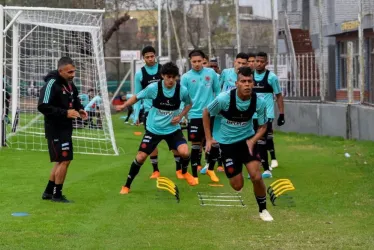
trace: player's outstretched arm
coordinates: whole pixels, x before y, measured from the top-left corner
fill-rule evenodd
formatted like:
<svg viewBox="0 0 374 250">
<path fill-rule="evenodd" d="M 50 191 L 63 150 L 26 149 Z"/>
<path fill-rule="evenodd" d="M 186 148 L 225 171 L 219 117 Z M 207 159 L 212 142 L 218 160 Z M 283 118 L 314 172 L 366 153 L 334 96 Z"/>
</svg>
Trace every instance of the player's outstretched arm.
<svg viewBox="0 0 374 250">
<path fill-rule="evenodd" d="M 138 102 L 137 96 L 135 95 L 134 95 L 123 104 L 121 105 L 117 105 L 116 108 L 117 111 L 120 111 L 126 108 L 127 107 L 131 106 L 137 102 Z"/>
<path fill-rule="evenodd" d="M 284 101 L 283 97 L 281 93 L 277 94 L 276 95 L 276 100 L 279 111 L 279 117 L 277 123 L 278 126 L 281 126 L 285 124 L 284 111 Z"/>
<path fill-rule="evenodd" d="M 191 108 L 192 106 L 192 104 L 191 104 L 184 106 L 184 107 L 181 113 L 177 116 L 173 118 L 171 123 L 174 125 L 175 125 L 179 124 L 183 117 L 187 115 L 187 114 Z"/>
</svg>

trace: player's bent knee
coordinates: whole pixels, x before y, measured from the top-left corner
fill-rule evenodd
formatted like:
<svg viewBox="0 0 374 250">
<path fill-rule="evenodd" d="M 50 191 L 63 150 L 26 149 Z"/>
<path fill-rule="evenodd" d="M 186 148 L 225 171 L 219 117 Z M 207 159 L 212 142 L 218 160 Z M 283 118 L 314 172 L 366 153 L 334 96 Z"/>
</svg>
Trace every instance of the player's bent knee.
<svg viewBox="0 0 374 250">
<path fill-rule="evenodd" d="M 139 151 L 136 156 L 136 161 L 140 163 L 141 164 L 143 164 L 147 158 L 148 156 L 146 153 L 142 152 Z"/>
<path fill-rule="evenodd" d="M 71 161 L 70 160 L 68 161 L 63 161 L 59 163 L 59 167 L 60 166 L 67 168 L 69 165 Z"/>
<path fill-rule="evenodd" d="M 241 183 L 231 183 L 232 188 L 236 191 L 241 191 L 243 187 L 243 184 Z"/>
</svg>

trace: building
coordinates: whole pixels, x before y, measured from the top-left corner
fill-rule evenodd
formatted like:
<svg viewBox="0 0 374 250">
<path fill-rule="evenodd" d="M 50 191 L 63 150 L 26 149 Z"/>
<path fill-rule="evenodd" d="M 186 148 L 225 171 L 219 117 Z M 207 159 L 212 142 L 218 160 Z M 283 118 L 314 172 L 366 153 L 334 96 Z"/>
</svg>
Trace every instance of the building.
<svg viewBox="0 0 374 250">
<path fill-rule="evenodd" d="M 359 102 L 359 74 L 358 51 L 358 1 L 346 0 L 324 0 L 323 13 L 322 19 L 323 23 L 322 31 L 323 37 L 325 64 L 325 71 L 328 82 L 328 94 L 329 100 L 338 101 L 347 101 L 347 42 L 351 40 L 354 44 L 354 80 L 353 84 L 354 88 L 354 99 Z M 320 30 L 318 20 L 318 0 L 278 0 L 278 10 L 280 15 L 287 12 L 292 38 L 295 42 L 295 52 L 298 50 L 297 45 L 300 41 L 300 37 L 303 37 L 304 48 L 308 49 L 304 53 L 312 51 L 319 57 Z M 365 90 L 366 101 L 374 103 L 374 20 L 373 16 L 374 12 L 374 2 L 371 0 L 363 0 L 363 18 L 365 62 Z"/>
</svg>

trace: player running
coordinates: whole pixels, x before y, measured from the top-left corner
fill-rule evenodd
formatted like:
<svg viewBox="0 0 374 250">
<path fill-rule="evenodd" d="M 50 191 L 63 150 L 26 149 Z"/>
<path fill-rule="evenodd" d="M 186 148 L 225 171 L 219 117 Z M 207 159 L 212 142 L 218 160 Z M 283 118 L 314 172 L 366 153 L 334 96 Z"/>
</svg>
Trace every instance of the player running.
<svg viewBox="0 0 374 250">
<path fill-rule="evenodd" d="M 272 217 L 266 208 L 266 188 L 261 175 L 260 168 L 260 162 L 256 157 L 256 142 L 263 136 L 266 131 L 265 102 L 263 99 L 256 96 L 252 89 L 254 85 L 253 78 L 253 73 L 249 67 L 241 67 L 238 72 L 238 79 L 236 83 L 237 88 L 222 93 L 212 101 L 204 111 L 203 118 L 206 140 L 206 151 L 212 150 L 212 145 L 218 142 L 220 146 L 226 174 L 233 189 L 237 191 L 241 191 L 243 187 L 244 183 L 242 172 L 242 166 L 245 165 L 250 175 L 255 195 L 259 208 L 260 218 L 265 221 L 273 221 Z M 253 128 L 252 115 L 257 112 L 259 127 L 256 134 Z M 211 134 L 210 116 L 216 116 L 214 121 L 213 138 Z"/>
<path fill-rule="evenodd" d="M 222 89 L 223 92 L 226 91 L 230 90 L 236 87 L 235 82 L 236 84 L 237 78 L 237 73 L 240 67 L 246 66 L 248 61 L 248 55 L 245 53 L 238 53 L 236 57 L 234 64 L 234 68 L 224 69 L 221 74 L 220 79 L 220 85 Z"/>
<path fill-rule="evenodd" d="M 192 69 L 183 75 L 181 79 L 181 84 L 186 87 L 192 100 L 192 107 L 188 114 L 189 123 L 188 124 L 188 139 L 192 142 L 191 151 L 191 159 L 192 173 L 197 183 L 198 183 L 198 172 L 197 174 L 200 158 L 199 153 L 201 150 L 203 142 L 205 138 L 202 117 L 203 110 L 214 98 L 220 92 L 220 88 L 216 72 L 212 68 L 203 67 L 203 59 L 205 58 L 205 54 L 200 50 L 193 50 L 189 55 L 190 60 L 192 67 Z M 220 182 L 214 171 L 214 164 L 213 169 L 211 168 L 206 172 L 213 182 Z M 219 152 L 219 148 L 217 147 L 210 152 L 210 157 L 217 159 Z"/>
<path fill-rule="evenodd" d="M 164 80 L 156 83 L 153 83 L 137 94 L 129 99 L 125 104 L 117 106 L 115 109 L 119 111 L 138 102 L 145 99 L 152 100 L 152 106 L 149 111 L 149 118 L 146 127 L 146 131 L 141 143 L 137 154 L 131 166 L 126 183 L 121 189 L 120 194 L 128 194 L 132 183 L 148 156 L 153 152 L 159 143 L 164 139 L 167 143 L 170 150 L 181 158 L 182 172 L 183 177 L 191 186 L 196 185 L 195 179 L 186 171 L 189 163 L 190 157 L 186 140 L 185 140 L 179 124 L 183 116 L 185 116 L 191 108 L 191 101 L 186 88 L 176 83 L 176 78 L 179 73 L 178 67 L 174 64 L 170 62 L 162 66 L 161 73 Z M 179 110 L 182 101 L 186 104 L 181 114 Z"/>
</svg>

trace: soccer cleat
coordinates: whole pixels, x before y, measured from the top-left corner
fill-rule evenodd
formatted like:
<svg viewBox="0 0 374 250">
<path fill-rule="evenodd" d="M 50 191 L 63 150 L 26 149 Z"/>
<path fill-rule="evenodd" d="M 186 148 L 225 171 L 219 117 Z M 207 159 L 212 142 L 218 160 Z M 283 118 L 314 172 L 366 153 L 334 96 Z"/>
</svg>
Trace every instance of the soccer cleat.
<svg viewBox="0 0 374 250">
<path fill-rule="evenodd" d="M 177 172 L 176 170 L 176 175 L 178 179 L 184 179 L 184 177 L 182 173 L 182 170 L 178 170 Z"/>
<path fill-rule="evenodd" d="M 51 201 L 55 202 L 66 203 L 71 203 L 71 201 L 69 200 L 67 200 L 66 196 L 62 195 L 61 197 L 54 197 L 53 195 Z"/>
<path fill-rule="evenodd" d="M 128 187 L 122 186 L 122 188 L 120 192 L 120 194 L 124 195 L 129 193 L 130 191 L 130 189 Z"/>
<path fill-rule="evenodd" d="M 42 195 L 42 199 L 45 200 L 51 200 L 53 195 L 52 194 L 46 193 L 44 192 Z"/>
<path fill-rule="evenodd" d="M 223 167 L 222 166 L 218 166 L 217 168 L 217 172 L 224 172 L 225 171 Z"/>
<path fill-rule="evenodd" d="M 202 170 L 202 166 L 199 165 L 197 168 L 198 171 L 201 171 Z"/>
<path fill-rule="evenodd" d="M 206 164 L 205 167 L 200 170 L 201 175 L 202 174 L 206 174 L 208 170 L 209 164 Z"/>
<path fill-rule="evenodd" d="M 199 184 L 199 180 L 198 177 L 194 177 L 196 184 Z"/>
<path fill-rule="evenodd" d="M 272 174 L 270 170 L 267 170 L 263 172 L 262 177 L 263 178 L 272 178 Z"/>
<path fill-rule="evenodd" d="M 259 213 L 261 219 L 264 221 L 265 221 L 269 222 L 274 220 L 273 218 L 267 210 L 266 209 Z"/>
<path fill-rule="evenodd" d="M 213 182 L 219 182 L 219 179 L 216 175 L 214 171 L 215 170 L 209 170 L 208 169 L 207 174 L 211 179 Z"/>
<path fill-rule="evenodd" d="M 160 172 L 158 171 L 154 171 L 150 177 L 150 179 L 158 179 L 156 178 L 160 177 Z"/>
<path fill-rule="evenodd" d="M 184 178 L 188 183 L 189 185 L 194 186 L 198 184 L 193 176 L 187 172 L 188 173 L 183 174 Z"/>
<path fill-rule="evenodd" d="M 274 160 L 271 160 L 271 168 L 273 169 L 278 167 L 278 162 L 275 158 Z"/>
</svg>

